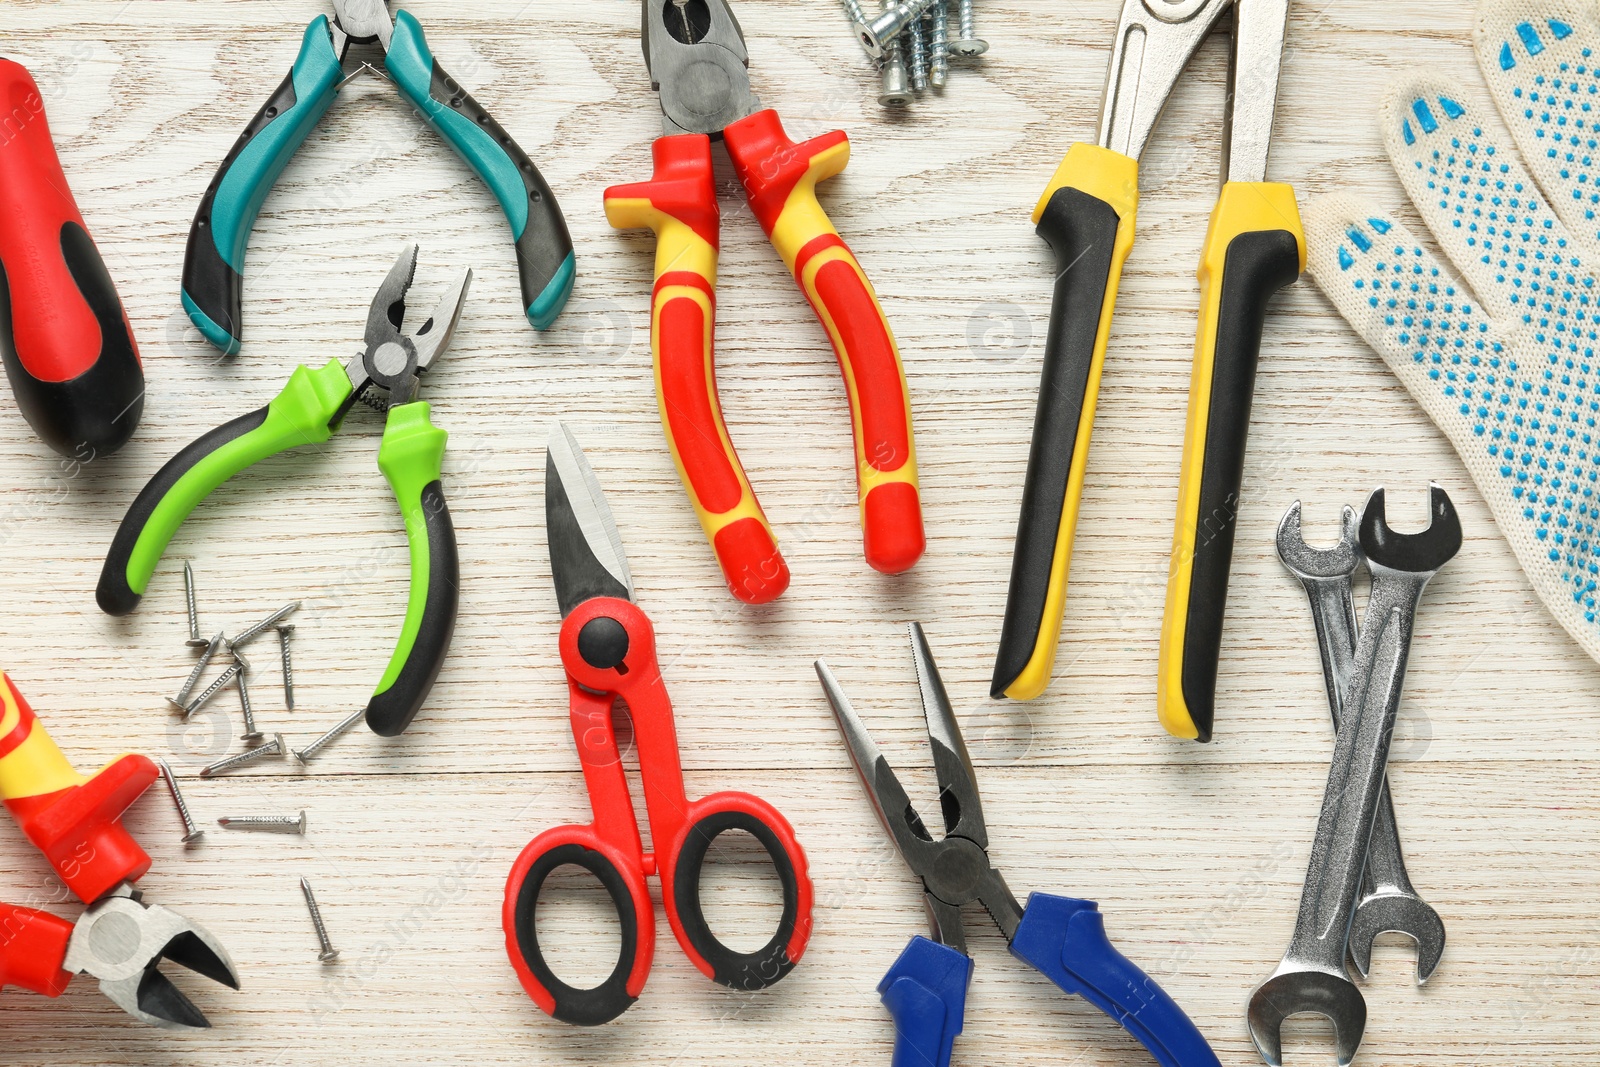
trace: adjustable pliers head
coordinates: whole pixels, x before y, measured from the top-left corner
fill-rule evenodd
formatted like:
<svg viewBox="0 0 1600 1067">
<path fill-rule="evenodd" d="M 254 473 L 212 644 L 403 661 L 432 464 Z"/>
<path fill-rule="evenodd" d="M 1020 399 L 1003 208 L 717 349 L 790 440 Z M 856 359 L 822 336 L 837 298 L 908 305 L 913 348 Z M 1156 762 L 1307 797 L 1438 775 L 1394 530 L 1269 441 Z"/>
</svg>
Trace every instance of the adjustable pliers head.
<svg viewBox="0 0 1600 1067">
<path fill-rule="evenodd" d="M 359 399 L 382 411 L 415 401 L 421 376 L 451 343 L 472 279 L 471 268 L 465 269 L 445 291 L 430 314 L 412 333 L 403 329 L 407 308 L 406 297 L 414 279 L 419 248 L 413 241 L 403 249 L 371 303 L 362 348 L 346 365 L 352 388 L 349 404 Z"/>
<path fill-rule="evenodd" d="M 723 0 L 642 0 L 642 47 L 654 90 L 658 92 L 665 134 L 699 133 L 718 138 L 724 128 L 760 109 L 760 102 L 750 89 L 747 70 L 748 56 L 742 32 L 732 11 Z"/>
<path fill-rule="evenodd" d="M 165 907 L 143 904 L 139 891 L 126 883 L 89 907 L 76 921 L 61 969 L 98 979 L 101 991 L 115 1004 L 143 1023 L 169 1029 L 210 1028 L 206 1016 L 158 969 L 163 959 L 170 961 L 235 990 L 241 987 L 236 969 L 226 950 L 209 932 Z"/>
<path fill-rule="evenodd" d="M 907 863 L 922 882 L 933 940 L 965 952 L 960 910 L 965 903 L 981 902 L 1010 939 L 1022 914 L 999 872 L 989 863 L 987 830 L 970 758 L 923 630 L 915 621 L 908 628 L 938 786 L 945 836 L 936 842 L 887 761 L 850 704 L 832 671 L 819 659 L 815 667 L 855 765 L 877 813 Z"/>
</svg>

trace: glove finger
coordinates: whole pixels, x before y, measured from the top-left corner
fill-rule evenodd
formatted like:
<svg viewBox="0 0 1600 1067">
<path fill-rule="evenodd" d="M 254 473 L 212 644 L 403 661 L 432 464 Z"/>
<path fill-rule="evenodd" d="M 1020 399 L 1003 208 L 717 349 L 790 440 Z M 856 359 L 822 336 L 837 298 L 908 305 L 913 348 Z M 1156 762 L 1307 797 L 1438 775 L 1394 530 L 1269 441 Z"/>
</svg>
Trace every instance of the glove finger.
<svg viewBox="0 0 1600 1067">
<path fill-rule="evenodd" d="M 1504 121 L 1549 202 L 1573 232 L 1593 248 L 1600 248 L 1600 173 L 1594 164 L 1600 159 L 1600 135 L 1595 124 L 1600 106 L 1600 80 L 1590 55 L 1600 46 L 1600 33 L 1589 5 L 1559 0 L 1489 0 L 1479 6 L 1474 33 L 1478 62 Z"/>
<path fill-rule="evenodd" d="M 1591 655 L 1600 660 L 1600 616 L 1597 612 L 1597 584 L 1600 580 L 1600 456 L 1595 438 L 1600 402 L 1600 362 L 1589 348 L 1575 349 L 1532 324 L 1490 321 L 1407 229 L 1372 205 L 1336 193 L 1312 201 L 1305 214 L 1310 274 L 1349 322 L 1375 348 L 1455 448 L 1487 500 L 1523 568 L 1549 609 Z"/>
<path fill-rule="evenodd" d="M 1426 76 L 1410 76 L 1390 87 L 1380 111 L 1383 135 L 1394 168 L 1440 248 L 1461 273 L 1493 317 L 1520 320 L 1549 317 L 1558 322 L 1570 321 L 1587 269 L 1578 256 L 1569 232 L 1542 197 L 1514 148 L 1504 140 L 1488 102 L 1448 82 Z"/>
</svg>

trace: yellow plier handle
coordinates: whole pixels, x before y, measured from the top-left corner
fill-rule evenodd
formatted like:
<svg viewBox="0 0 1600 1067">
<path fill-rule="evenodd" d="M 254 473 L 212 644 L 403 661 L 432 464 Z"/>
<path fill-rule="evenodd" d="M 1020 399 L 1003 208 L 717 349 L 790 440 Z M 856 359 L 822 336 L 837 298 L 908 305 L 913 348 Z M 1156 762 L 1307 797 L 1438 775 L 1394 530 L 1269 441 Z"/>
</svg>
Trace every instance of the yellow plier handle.
<svg viewBox="0 0 1600 1067">
<path fill-rule="evenodd" d="M 1294 281 L 1306 266 L 1306 244 L 1292 188 L 1285 183 L 1226 182 L 1212 213 L 1198 272 L 1201 290 L 1200 315 L 1194 353 L 1177 512 L 1159 657 L 1158 714 L 1165 729 L 1175 736 L 1208 742 L 1212 734 L 1217 670 L 1251 406 L 1266 308 L 1271 296 Z"/>
</svg>

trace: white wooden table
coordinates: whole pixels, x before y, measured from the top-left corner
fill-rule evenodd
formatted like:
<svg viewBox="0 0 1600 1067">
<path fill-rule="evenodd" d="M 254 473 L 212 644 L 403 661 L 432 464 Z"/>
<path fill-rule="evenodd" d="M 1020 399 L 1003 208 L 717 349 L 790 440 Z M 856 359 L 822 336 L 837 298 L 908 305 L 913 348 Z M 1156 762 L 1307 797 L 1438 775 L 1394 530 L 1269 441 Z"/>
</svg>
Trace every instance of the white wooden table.
<svg viewBox="0 0 1600 1067">
<path fill-rule="evenodd" d="M 1593 1064 L 1600 1055 L 1598 670 L 1544 613 L 1457 458 L 1378 360 L 1306 280 L 1280 298 L 1265 337 L 1222 663 L 1216 740 L 1206 747 L 1166 738 L 1154 719 L 1154 676 L 1197 292 L 1193 271 L 1215 188 L 1226 44 L 1212 39 L 1180 86 L 1144 160 L 1139 242 L 1128 264 L 1108 358 L 1055 683 L 1032 705 L 991 703 L 986 694 L 1004 596 L 1048 309 L 1051 259 L 1026 218 L 1062 152 L 1093 129 L 1116 2 L 982 4 L 989 57 L 954 71 L 944 98 L 886 115 L 834 4 L 741 0 L 755 89 L 799 136 L 844 126 L 855 144 L 850 170 L 824 187 L 824 203 L 873 277 L 901 344 L 916 417 L 930 545 L 913 574 L 883 579 L 861 561 L 843 392 L 823 335 L 742 203 L 726 201 L 718 363 L 728 421 L 795 573 L 780 603 L 754 610 L 729 599 L 664 449 L 652 392 L 646 315 L 651 239 L 604 223 L 602 188 L 646 176 L 659 120 L 638 49 L 636 4 L 414 3 L 437 56 L 527 148 L 561 198 L 578 249 L 579 283 L 564 319 L 540 336 L 521 319 L 505 227 L 489 194 L 379 81 L 354 82 L 277 184 L 250 243 L 244 353 L 220 361 L 189 327 L 176 298 L 187 225 L 217 162 L 286 69 L 320 0 L 12 0 L 0 13 L 6 51 L 38 76 L 64 166 L 138 331 L 150 384 L 143 428 L 122 454 L 76 469 L 46 451 L 0 391 L 0 535 L 7 600 L 0 659 L 82 769 L 131 749 L 165 755 L 187 776 L 237 741 L 219 715 L 185 731 L 162 704 L 187 671 L 179 561 L 194 559 L 204 626 L 236 628 L 297 597 L 297 711 L 281 710 L 269 638 L 256 655 L 262 721 L 302 742 L 365 702 L 397 634 L 406 591 L 403 531 L 374 462 L 379 423 L 359 411 L 332 445 L 271 459 L 201 508 L 178 535 L 138 614 L 116 621 L 91 596 L 110 534 L 139 485 L 181 444 L 273 396 L 293 365 L 349 352 L 382 272 L 405 238 L 422 242 L 421 293 L 470 263 L 478 279 L 456 340 L 425 389 L 451 439 L 445 481 L 460 540 L 463 586 L 456 645 L 422 716 L 401 740 L 353 733 L 306 772 L 281 763 L 187 788 L 199 816 L 311 811 L 305 839 L 212 832 L 188 852 L 158 789 L 127 820 L 157 860 L 145 889 L 219 933 L 239 963 L 246 989 L 195 993 L 216 1029 L 182 1036 L 134 1025 L 83 982 L 57 1003 L 11 990 L 0 997 L 5 1064 L 887 1064 L 892 1030 L 873 988 L 908 936 L 924 930 L 917 888 L 870 814 L 812 674 L 812 657 L 828 656 L 925 809 L 935 808 L 902 623 L 925 622 L 979 766 L 995 858 L 1014 886 L 1098 898 L 1114 939 L 1184 1005 L 1229 1065 L 1253 1064 L 1242 1005 L 1287 944 L 1332 741 L 1302 593 L 1274 559 L 1271 531 L 1290 500 L 1304 499 L 1310 535 L 1330 536 L 1337 507 L 1388 484 L 1398 522 L 1420 522 L 1425 481 L 1444 482 L 1461 510 L 1468 543 L 1430 590 L 1420 621 L 1391 775 L 1414 881 L 1449 924 L 1447 957 L 1425 991 L 1412 987 L 1410 947 L 1386 940 L 1375 960 L 1363 1064 Z M 506 961 L 499 912 L 506 870 L 534 833 L 588 812 L 567 723 L 541 509 L 545 421 L 570 422 L 607 488 L 667 668 L 691 792 L 743 787 L 785 810 L 808 849 L 819 898 L 811 949 L 787 981 L 757 996 L 724 991 L 694 972 L 661 923 L 655 970 L 638 1005 L 609 1027 L 582 1031 L 545 1018 L 522 993 Z M 1468 4 L 1306 0 L 1292 14 L 1271 172 L 1306 195 L 1349 186 L 1407 213 L 1371 120 L 1387 79 L 1419 65 L 1475 80 Z M 959 1064 L 1143 1064 L 1144 1052 L 1114 1024 L 1013 959 L 974 915 L 976 970 Z M 549 909 L 559 967 L 574 980 L 604 973 L 615 943 L 600 896 L 573 885 Z M 760 940 L 774 911 L 766 876 L 735 854 L 712 875 L 712 924 Z M 47 865 L 6 823 L 0 880 L 9 901 L 46 900 Z M 323 967 L 295 883 L 316 883 L 342 960 Z M 1327 1026 L 1297 1019 L 1287 1039 L 1292 1063 L 1328 1063 Z"/>
</svg>

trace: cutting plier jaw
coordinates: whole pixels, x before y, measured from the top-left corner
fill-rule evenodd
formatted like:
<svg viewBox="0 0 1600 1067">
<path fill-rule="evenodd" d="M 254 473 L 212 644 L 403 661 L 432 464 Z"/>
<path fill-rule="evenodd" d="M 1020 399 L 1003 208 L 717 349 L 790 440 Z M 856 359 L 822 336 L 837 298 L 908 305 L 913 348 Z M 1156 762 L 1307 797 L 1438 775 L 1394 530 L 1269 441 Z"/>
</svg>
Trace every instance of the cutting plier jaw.
<svg viewBox="0 0 1600 1067">
<path fill-rule="evenodd" d="M 748 55 L 741 29 L 729 6 L 721 0 L 643 0 L 641 37 L 645 60 L 662 110 L 664 134 L 698 133 L 716 137 L 728 126 L 760 109 L 760 102 L 750 89 L 747 70 Z"/>
<path fill-rule="evenodd" d="M 342 60 L 349 44 L 378 44 L 386 54 L 391 46 L 395 20 L 388 10 L 387 0 L 331 0 L 335 13 L 329 24 L 335 52 Z"/>
<path fill-rule="evenodd" d="M 421 376 L 452 341 L 474 275 L 470 268 L 464 269 L 444 292 L 427 318 L 411 333 L 406 332 L 407 295 L 414 279 L 419 247 L 414 241 L 403 248 L 371 303 L 362 349 L 345 365 L 352 385 L 350 404 L 359 398 L 380 407 L 369 395 L 374 388 L 384 389 L 388 398 L 380 405 L 386 410 L 415 401 Z"/>
<path fill-rule="evenodd" d="M 163 959 L 170 961 L 235 990 L 241 987 L 234 964 L 225 949 L 208 931 L 166 908 L 142 903 L 139 891 L 126 883 L 88 908 L 76 922 L 62 967 L 68 972 L 96 978 L 106 997 L 140 1022 L 167 1029 L 201 1029 L 211 1027 L 205 1015 L 158 968 Z"/>
</svg>

